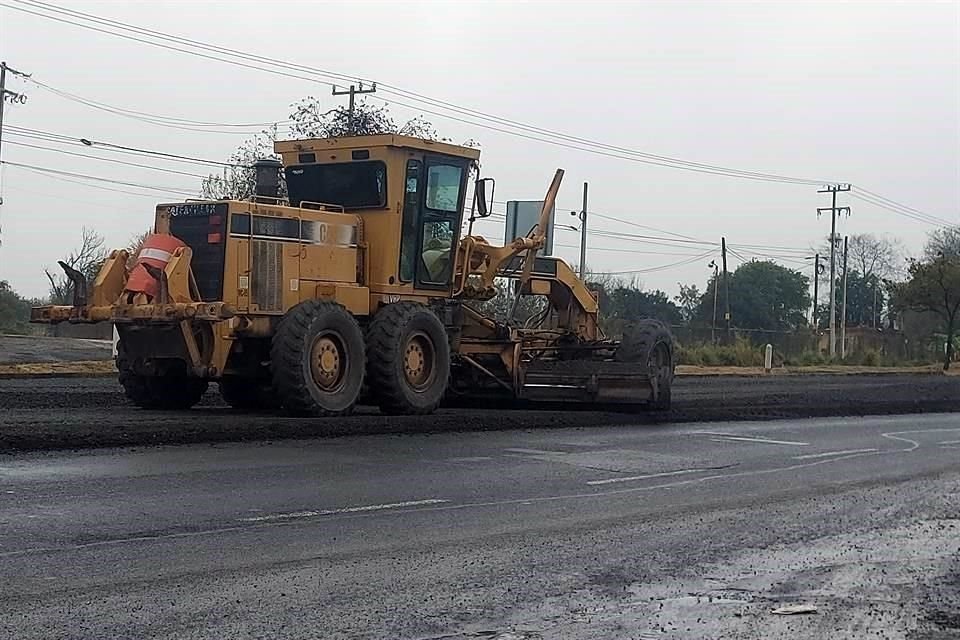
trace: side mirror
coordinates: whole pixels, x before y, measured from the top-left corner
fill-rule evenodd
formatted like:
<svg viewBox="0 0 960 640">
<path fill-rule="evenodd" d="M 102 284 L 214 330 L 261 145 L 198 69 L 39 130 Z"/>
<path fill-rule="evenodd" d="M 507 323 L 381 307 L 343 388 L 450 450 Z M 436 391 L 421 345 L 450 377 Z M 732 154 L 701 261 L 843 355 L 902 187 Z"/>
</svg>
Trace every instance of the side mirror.
<svg viewBox="0 0 960 640">
<path fill-rule="evenodd" d="M 476 216 L 480 218 L 488 218 L 492 213 L 492 209 L 493 197 L 495 189 L 495 182 L 493 178 L 482 178 L 475 181 L 474 195 L 476 207 Z M 491 190 L 489 207 L 486 192 L 486 183 L 491 183 Z"/>
</svg>

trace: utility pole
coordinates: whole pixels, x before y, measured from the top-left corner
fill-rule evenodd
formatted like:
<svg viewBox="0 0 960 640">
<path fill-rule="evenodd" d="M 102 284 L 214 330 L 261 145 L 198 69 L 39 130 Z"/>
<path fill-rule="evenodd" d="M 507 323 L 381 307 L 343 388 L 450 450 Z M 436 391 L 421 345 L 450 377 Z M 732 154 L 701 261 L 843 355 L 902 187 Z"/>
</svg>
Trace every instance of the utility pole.
<svg viewBox="0 0 960 640">
<path fill-rule="evenodd" d="M 359 94 L 367 94 L 376 92 L 376 83 L 373 83 L 372 87 L 368 88 L 364 88 L 362 80 L 358 88 L 354 85 L 350 85 L 348 90 L 338 91 L 336 85 L 332 89 L 332 95 L 336 96 L 345 95 L 349 95 L 348 120 L 348 125 L 350 136 L 355 135 L 355 123 L 354 119 L 355 105 L 355 96 Z"/>
<path fill-rule="evenodd" d="M 580 279 L 584 282 L 586 275 L 586 261 L 587 239 L 587 214 L 588 192 L 588 182 L 583 182 L 582 210 L 579 214 L 581 236 L 580 245 L 580 252 L 579 275 Z"/>
<path fill-rule="evenodd" d="M 713 268 L 714 274 L 714 278 L 713 285 L 714 289 L 712 322 L 711 329 L 711 343 L 716 344 L 717 309 L 719 282 L 719 267 L 713 259 L 707 266 Z"/>
<path fill-rule="evenodd" d="M 818 328 L 818 311 L 817 307 L 818 303 L 820 266 L 820 256 L 818 252 L 815 256 L 814 281 L 813 307 L 812 322 L 815 333 Z"/>
<path fill-rule="evenodd" d="M 731 317 L 730 308 L 729 285 L 729 276 L 727 266 L 727 250 L 725 237 L 722 237 L 722 259 L 723 277 L 725 293 L 725 313 L 724 315 L 726 327 L 726 339 L 728 343 L 731 341 Z"/>
<path fill-rule="evenodd" d="M 8 71 L 12 74 L 24 78 L 29 78 L 30 74 L 24 73 L 10 67 L 4 62 L 0 62 L 0 155 L 2 151 L 3 117 L 5 103 L 9 100 L 13 104 L 25 104 L 28 96 L 6 89 L 6 75 Z M 0 189 L 0 205 L 3 205 L 2 192 Z"/>
<path fill-rule="evenodd" d="M 832 207 L 817 208 L 818 216 L 826 211 L 831 211 L 830 258 L 830 300 L 829 304 L 830 310 L 830 356 L 834 357 L 836 353 L 836 238 L 836 223 L 838 214 L 843 213 L 850 215 L 850 207 L 837 207 L 836 201 L 838 192 L 850 191 L 850 184 L 835 184 L 827 186 L 817 193 L 832 193 Z"/>
<path fill-rule="evenodd" d="M 877 318 L 877 310 L 878 294 L 877 283 L 874 279 L 873 286 L 873 292 L 874 296 L 873 306 L 873 310 L 871 322 L 871 326 L 876 329 L 878 325 Z"/>
<path fill-rule="evenodd" d="M 841 328 L 841 359 L 845 361 L 846 353 L 846 319 L 847 297 L 847 268 L 848 246 L 848 237 L 844 235 L 843 262 L 843 280 L 842 305 Z"/>
</svg>

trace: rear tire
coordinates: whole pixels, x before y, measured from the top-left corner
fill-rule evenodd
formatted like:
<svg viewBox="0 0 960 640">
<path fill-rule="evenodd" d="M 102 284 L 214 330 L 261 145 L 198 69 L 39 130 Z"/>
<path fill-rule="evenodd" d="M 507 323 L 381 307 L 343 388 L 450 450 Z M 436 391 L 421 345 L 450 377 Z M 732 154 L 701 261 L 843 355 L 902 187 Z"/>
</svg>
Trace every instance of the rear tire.
<svg viewBox="0 0 960 640">
<path fill-rule="evenodd" d="M 672 387 L 675 366 L 674 355 L 674 341 L 672 335 L 666 325 L 658 320 L 646 319 L 625 327 L 621 343 L 614 356 L 616 361 L 643 363 L 647 365 L 647 372 L 656 387 L 654 397 L 646 404 L 647 408 L 657 411 L 666 411 L 670 409 L 672 400 Z"/>
<path fill-rule="evenodd" d="M 450 349 L 446 329 L 435 314 L 426 306 L 415 302 L 401 302 L 382 307 L 370 322 L 367 332 L 367 374 L 370 387 L 382 412 L 391 415 L 422 415 L 434 412 L 445 396 L 450 376 Z"/>
<path fill-rule="evenodd" d="M 273 386 L 282 405 L 291 414 L 301 416 L 332 416 L 349 414 L 353 409 L 363 385 L 364 375 L 364 345 L 363 334 L 356 319 L 341 305 L 328 301 L 310 300 L 301 303 L 290 309 L 280 322 L 274 335 L 270 354 Z"/>
<path fill-rule="evenodd" d="M 174 372 L 169 372 L 163 375 L 148 376 L 135 373 L 130 362 L 125 358 L 121 342 L 118 346 L 118 355 L 116 361 L 119 374 L 118 379 L 127 397 L 132 403 L 141 408 L 159 410 L 187 410 L 198 403 L 208 388 L 208 381 Z"/>
</svg>

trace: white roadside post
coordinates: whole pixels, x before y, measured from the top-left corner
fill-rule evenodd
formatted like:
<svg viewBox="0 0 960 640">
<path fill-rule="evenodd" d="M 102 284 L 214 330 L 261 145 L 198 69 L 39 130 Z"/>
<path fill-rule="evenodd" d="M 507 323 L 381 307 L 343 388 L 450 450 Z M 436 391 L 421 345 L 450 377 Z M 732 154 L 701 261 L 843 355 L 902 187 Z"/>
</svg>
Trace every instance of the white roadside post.
<svg viewBox="0 0 960 640">
<path fill-rule="evenodd" d="M 767 344 L 765 348 L 764 367 L 766 373 L 771 373 L 772 366 L 773 348 L 772 344 Z"/>
</svg>

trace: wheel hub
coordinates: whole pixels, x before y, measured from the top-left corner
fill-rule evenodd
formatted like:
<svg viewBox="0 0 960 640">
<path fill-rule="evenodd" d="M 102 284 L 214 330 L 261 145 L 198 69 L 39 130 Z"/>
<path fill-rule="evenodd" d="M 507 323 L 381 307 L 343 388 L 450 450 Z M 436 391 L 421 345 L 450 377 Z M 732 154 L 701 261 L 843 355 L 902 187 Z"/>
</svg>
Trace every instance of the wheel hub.
<svg viewBox="0 0 960 640">
<path fill-rule="evenodd" d="M 432 345 L 426 335 L 414 334 L 409 340 L 404 351 L 403 370 L 408 383 L 416 389 L 420 389 L 428 385 L 434 372 L 434 354 Z"/>
<path fill-rule="evenodd" d="M 648 363 L 648 371 L 659 380 L 666 381 L 670 375 L 670 356 L 666 347 L 661 344 L 657 344 L 651 352 Z"/>
<path fill-rule="evenodd" d="M 339 384 L 343 376 L 343 346 L 333 335 L 325 335 L 317 338 L 311 350 L 310 365 L 312 378 L 316 384 L 325 390 L 332 390 Z"/>
</svg>

